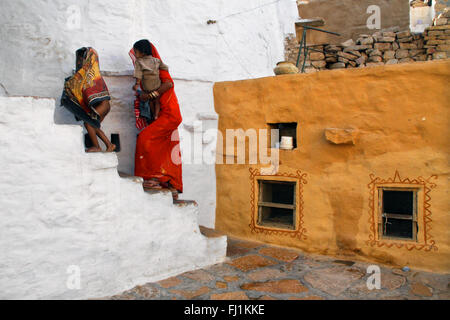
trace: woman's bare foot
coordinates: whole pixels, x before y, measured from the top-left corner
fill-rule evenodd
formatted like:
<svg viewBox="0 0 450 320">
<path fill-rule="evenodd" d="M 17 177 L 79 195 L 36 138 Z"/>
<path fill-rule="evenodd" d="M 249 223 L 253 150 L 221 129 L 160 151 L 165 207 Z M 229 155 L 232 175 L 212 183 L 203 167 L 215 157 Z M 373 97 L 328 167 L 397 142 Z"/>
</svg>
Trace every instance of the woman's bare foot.
<svg viewBox="0 0 450 320">
<path fill-rule="evenodd" d="M 145 180 L 144 183 L 144 187 L 146 187 L 154 189 L 160 189 L 164 188 L 160 185 L 159 181 L 158 181 L 151 179 L 149 180 Z"/>
<path fill-rule="evenodd" d="M 100 152 L 102 151 L 101 148 L 97 147 L 92 147 L 88 149 L 85 151 L 89 153 L 92 152 Z"/>
<path fill-rule="evenodd" d="M 173 200 L 178 200 L 179 195 L 178 190 L 177 190 L 174 188 L 170 188 L 170 190 L 172 194 Z"/>
<path fill-rule="evenodd" d="M 116 146 L 115 144 L 111 144 L 111 145 L 107 147 L 106 152 L 114 152 L 116 150 Z"/>
</svg>

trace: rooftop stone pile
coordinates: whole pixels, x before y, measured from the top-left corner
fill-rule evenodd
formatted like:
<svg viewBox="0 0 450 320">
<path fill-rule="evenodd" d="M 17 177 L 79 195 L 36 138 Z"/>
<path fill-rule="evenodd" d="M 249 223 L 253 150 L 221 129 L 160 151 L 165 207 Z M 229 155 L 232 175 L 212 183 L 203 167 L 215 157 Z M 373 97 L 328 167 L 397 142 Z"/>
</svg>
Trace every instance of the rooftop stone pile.
<svg viewBox="0 0 450 320">
<path fill-rule="evenodd" d="M 450 9 L 446 8 L 443 13 L 439 14 L 433 21 L 433 26 L 427 28 L 423 34 L 425 42 L 424 48 L 426 48 L 428 56 L 430 56 L 434 59 L 444 59 L 450 57 Z"/>
<path fill-rule="evenodd" d="M 316 51 L 309 51 L 305 66 L 305 72 L 308 73 L 330 69 L 355 68 L 368 67 L 389 64 L 393 64 L 440 59 L 445 59 L 450 56 L 450 10 L 448 8 L 433 20 L 433 26 L 428 27 L 423 34 L 413 34 L 408 30 L 401 30 L 397 27 L 386 29 L 376 32 L 371 35 L 360 35 L 356 40 L 350 39 L 338 45 L 328 44 L 307 46 Z M 286 39 L 286 59 L 295 64 L 297 60 L 299 45 L 294 39 Z M 300 58 L 299 65 L 300 73 L 303 61 L 303 53 Z"/>
</svg>

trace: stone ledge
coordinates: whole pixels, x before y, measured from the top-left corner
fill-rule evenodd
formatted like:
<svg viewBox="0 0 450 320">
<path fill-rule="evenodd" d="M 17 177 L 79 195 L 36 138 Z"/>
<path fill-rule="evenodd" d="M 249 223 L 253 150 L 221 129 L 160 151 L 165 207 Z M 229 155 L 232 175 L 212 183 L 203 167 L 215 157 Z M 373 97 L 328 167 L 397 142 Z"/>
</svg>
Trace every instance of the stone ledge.
<svg viewBox="0 0 450 320">
<path fill-rule="evenodd" d="M 356 129 L 346 128 L 348 129 L 340 128 L 326 128 L 325 131 L 325 136 L 326 140 L 333 144 L 355 145 L 359 137 L 359 133 Z"/>
</svg>

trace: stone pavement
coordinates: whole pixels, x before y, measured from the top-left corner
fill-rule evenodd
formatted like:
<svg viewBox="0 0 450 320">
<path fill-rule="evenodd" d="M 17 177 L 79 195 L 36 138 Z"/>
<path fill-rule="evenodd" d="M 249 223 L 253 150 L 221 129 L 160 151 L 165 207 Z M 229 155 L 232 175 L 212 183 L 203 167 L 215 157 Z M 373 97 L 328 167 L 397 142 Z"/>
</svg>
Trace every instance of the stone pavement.
<svg viewBox="0 0 450 320">
<path fill-rule="evenodd" d="M 401 270 L 380 265 L 381 273 L 381 289 L 368 290 L 366 282 L 371 273 L 367 273 L 367 267 L 373 263 L 338 260 L 331 257 L 308 254 L 295 250 L 276 247 L 266 244 L 246 241 L 228 237 L 227 262 L 178 275 L 158 282 L 139 285 L 127 291 L 104 299 L 116 299 L 185 300 L 333 300 L 339 299 L 374 300 L 384 299 L 401 300 L 434 300 L 439 299 L 450 300 L 449 280 L 450 274 L 444 275 L 413 270 L 406 272 Z M 214 236 L 215 232 L 205 228 L 201 228 L 203 235 Z"/>
</svg>

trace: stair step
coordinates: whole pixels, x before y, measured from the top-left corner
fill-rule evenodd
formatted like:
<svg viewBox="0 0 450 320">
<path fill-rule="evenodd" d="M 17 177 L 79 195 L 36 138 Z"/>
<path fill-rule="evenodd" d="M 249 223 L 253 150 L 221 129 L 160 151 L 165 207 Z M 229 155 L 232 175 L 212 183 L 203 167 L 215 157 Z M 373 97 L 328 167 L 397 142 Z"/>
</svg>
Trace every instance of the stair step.
<svg viewBox="0 0 450 320">
<path fill-rule="evenodd" d="M 197 202 L 194 200 L 179 200 L 178 197 L 178 193 L 175 191 L 168 188 L 165 188 L 153 187 L 150 185 L 145 183 L 142 177 L 139 177 L 135 176 L 122 172 L 119 171 L 118 173 L 121 178 L 130 179 L 137 182 L 141 182 L 143 186 L 143 188 L 145 192 L 150 194 L 167 193 L 171 193 L 173 198 L 173 204 L 181 207 L 194 204 L 192 205 L 198 206 Z"/>
<path fill-rule="evenodd" d="M 130 174 L 129 174 L 119 171 L 118 172 L 119 176 L 123 178 L 132 177 L 134 176 Z"/>
<path fill-rule="evenodd" d="M 208 228 L 203 226 L 199 226 L 201 234 L 207 237 L 211 238 L 220 237 L 225 235 L 227 235 L 223 233 L 214 229 Z"/>
<path fill-rule="evenodd" d="M 166 188 L 161 189 L 153 188 L 149 188 L 145 187 L 143 188 L 145 192 L 150 194 L 167 193 L 171 193 L 171 191 L 170 190 Z"/>
<path fill-rule="evenodd" d="M 193 204 L 194 206 L 198 206 L 197 202 L 194 200 L 173 200 L 173 203 L 176 205 L 181 207 Z"/>
<path fill-rule="evenodd" d="M 132 180 L 133 182 L 140 183 L 142 184 L 144 180 L 143 179 L 142 177 L 135 176 L 121 172 L 119 171 L 118 173 L 121 178 L 124 179 Z"/>
</svg>

